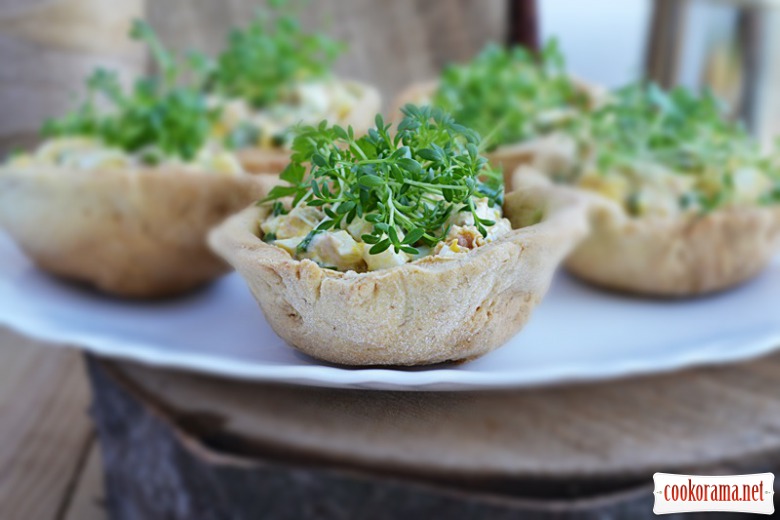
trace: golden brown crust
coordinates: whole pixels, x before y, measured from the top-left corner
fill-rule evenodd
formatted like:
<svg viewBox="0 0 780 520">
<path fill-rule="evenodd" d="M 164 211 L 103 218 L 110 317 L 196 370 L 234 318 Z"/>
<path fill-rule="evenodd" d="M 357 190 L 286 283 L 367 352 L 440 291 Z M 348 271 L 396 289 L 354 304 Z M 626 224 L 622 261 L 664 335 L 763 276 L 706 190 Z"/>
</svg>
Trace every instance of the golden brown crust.
<svg viewBox="0 0 780 520">
<path fill-rule="evenodd" d="M 0 171 L 0 226 L 6 229 L 25 253 L 41 268 L 53 274 L 92 285 L 104 292 L 124 297 L 147 298 L 170 296 L 202 285 L 227 271 L 228 266 L 208 250 L 204 238 L 210 228 L 264 194 L 267 179 L 246 174 L 235 176 L 187 171 L 171 168 L 106 171 L 72 171 L 58 168 Z"/>
<path fill-rule="evenodd" d="M 376 114 L 381 110 L 381 98 L 379 92 L 374 88 L 365 84 L 345 79 L 345 83 L 356 85 L 361 90 L 362 94 L 350 112 L 337 123 L 343 127 L 352 126 L 356 135 L 363 135 L 372 127 Z M 256 173 L 279 174 L 289 163 L 291 151 L 287 149 L 267 148 L 245 148 L 237 152 L 237 157 L 246 171 Z"/>
<path fill-rule="evenodd" d="M 613 290 L 662 297 L 686 297 L 719 291 L 735 286 L 752 278 L 766 267 L 780 247 L 780 206 L 765 206 L 724 208 L 705 215 L 692 214 L 676 217 L 631 218 L 619 204 L 598 194 L 588 192 L 592 202 L 591 235 L 580 244 L 565 262 L 567 270 L 586 281 Z M 517 185 L 544 184 L 534 172 L 521 167 L 516 174 L 515 181 Z"/>
<path fill-rule="evenodd" d="M 586 210 L 583 200 L 573 191 L 557 187 L 510 194 L 505 202 L 505 214 L 516 229 L 504 238 L 455 259 L 430 258 L 391 269 L 366 273 L 344 273 L 322 268 L 308 260 L 297 261 L 281 249 L 263 242 L 259 237 L 259 223 L 268 213 L 267 207 L 251 207 L 232 217 L 209 235 L 209 244 L 243 276 L 275 332 L 304 353 L 330 362 L 349 365 L 421 365 L 479 357 L 501 345 L 522 328 L 534 307 L 546 292 L 557 264 L 586 233 Z M 533 224 L 543 214 L 543 221 Z"/>
<path fill-rule="evenodd" d="M 593 234 L 577 248 L 566 262 L 567 269 L 584 280 L 610 289 L 648 295 L 667 297 L 679 297 L 699 295 L 723 290 L 740 284 L 754 277 L 766 267 L 780 245 L 780 207 L 745 207 L 724 209 L 702 216 L 692 215 L 676 218 L 649 218 L 637 219 L 619 218 L 603 208 L 594 215 Z"/>
</svg>

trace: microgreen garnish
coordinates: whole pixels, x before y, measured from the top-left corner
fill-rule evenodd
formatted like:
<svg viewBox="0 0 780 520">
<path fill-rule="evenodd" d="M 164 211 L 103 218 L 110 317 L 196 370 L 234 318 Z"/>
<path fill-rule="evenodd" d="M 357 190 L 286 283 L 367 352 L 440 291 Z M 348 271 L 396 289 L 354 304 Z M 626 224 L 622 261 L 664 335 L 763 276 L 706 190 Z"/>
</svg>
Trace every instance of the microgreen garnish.
<svg viewBox="0 0 780 520">
<path fill-rule="evenodd" d="M 137 80 L 131 92 L 125 92 L 116 74 L 102 69 L 97 69 L 87 81 L 88 93 L 87 99 L 76 111 L 56 120 L 48 120 L 42 131 L 45 136 L 82 135 L 98 138 L 111 146 L 115 146 L 129 152 L 145 151 L 150 163 L 159 162 L 159 154 L 177 156 L 186 160 L 192 160 L 206 142 L 217 113 L 208 107 L 204 97 L 198 88 L 184 86 L 179 82 L 184 71 L 175 58 L 165 50 L 148 24 L 136 20 L 130 33 L 133 39 L 144 41 L 149 47 L 161 73 L 161 77 L 150 77 Z M 108 110 L 97 110 L 97 97 L 102 97 L 109 105 Z"/>
<path fill-rule="evenodd" d="M 551 130 L 559 124 L 565 124 L 565 120 L 547 121 L 539 116 L 546 111 L 557 109 L 581 110 L 587 106 L 586 96 L 577 90 L 565 71 L 564 60 L 555 40 L 550 40 L 538 57 L 522 47 L 506 49 L 497 45 L 488 45 L 479 56 L 467 64 L 449 66 L 442 75 L 432 103 L 451 113 L 457 121 L 479 132 L 485 137 L 484 148 L 489 150 L 499 145 L 518 142 Z"/>
<path fill-rule="evenodd" d="M 210 79 L 213 90 L 227 97 L 243 98 L 258 108 L 282 101 L 290 95 L 291 89 L 297 83 L 326 76 L 343 49 L 343 45 L 321 34 L 305 32 L 294 16 L 281 10 L 285 2 L 277 0 L 271 3 L 279 15 L 273 18 L 268 12 L 261 10 L 245 29 L 231 31 L 227 47 L 218 57 Z"/>
<path fill-rule="evenodd" d="M 275 187 L 262 202 L 291 197 L 293 206 L 321 207 L 326 217 L 301 244 L 303 251 L 316 234 L 326 230 L 344 228 L 359 217 L 372 225 L 371 231 L 360 238 L 372 246 L 369 253 L 378 254 L 393 246 L 394 251 L 418 254 L 417 245 L 433 246 L 445 237 L 447 220 L 454 212 L 471 211 L 478 230 L 485 236 L 487 227 L 495 223 L 477 216 L 474 198 L 487 197 L 491 205 L 501 204 L 503 195 L 502 175 L 487 167 L 487 160 L 478 153 L 479 134 L 457 123 L 440 109 L 407 105 L 403 110 L 404 116 L 393 136 L 381 116 L 377 115 L 375 125 L 364 137 L 355 138 L 352 128 L 330 127 L 324 122 L 318 126 L 301 128 L 294 142 L 291 162 L 280 176 L 288 185 Z"/>
<path fill-rule="evenodd" d="M 598 140 L 598 148 L 601 164 L 607 167 L 625 160 L 651 159 L 680 171 L 691 171 L 719 164 L 725 167 L 729 159 L 755 155 L 758 149 L 742 126 L 729 120 L 724 113 L 724 107 L 712 93 L 707 91 L 700 95 L 681 87 L 666 92 L 653 83 L 647 85 L 637 84 L 622 88 L 614 93 L 612 101 L 593 113 L 590 124 L 593 139 Z"/>
<path fill-rule="evenodd" d="M 713 210 L 730 201 L 734 192 L 733 173 L 741 168 L 754 169 L 777 179 L 778 171 L 770 157 L 762 154 L 757 143 L 740 124 L 732 121 L 727 117 L 724 105 L 708 90 L 700 94 L 681 87 L 666 92 L 654 84 L 634 84 L 614 92 L 611 101 L 591 114 L 583 124 L 587 138 L 593 143 L 594 160 L 600 172 L 618 171 L 634 171 L 641 173 L 643 165 L 659 165 L 676 174 L 694 176 L 697 181 L 695 191 L 682 198 L 679 205 L 684 209 L 695 207 L 705 211 Z"/>
</svg>

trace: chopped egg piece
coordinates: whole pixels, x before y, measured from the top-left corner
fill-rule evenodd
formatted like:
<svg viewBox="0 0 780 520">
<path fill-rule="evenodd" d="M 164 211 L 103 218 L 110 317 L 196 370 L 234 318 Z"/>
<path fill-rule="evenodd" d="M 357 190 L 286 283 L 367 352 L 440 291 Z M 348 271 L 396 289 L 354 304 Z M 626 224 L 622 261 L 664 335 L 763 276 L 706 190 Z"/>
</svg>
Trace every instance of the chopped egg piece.
<svg viewBox="0 0 780 520">
<path fill-rule="evenodd" d="M 204 149 L 198 155 L 195 162 L 206 170 L 217 173 L 232 174 L 237 174 L 243 171 L 241 164 L 233 154 L 222 150 L 216 150 Z"/>
<path fill-rule="evenodd" d="M 733 180 L 735 202 L 744 203 L 750 203 L 758 199 L 762 194 L 770 191 L 772 186 L 771 180 L 757 169 L 751 168 L 740 168 L 733 173 L 732 182 Z"/>
<path fill-rule="evenodd" d="M 357 217 L 347 226 L 347 230 L 352 237 L 356 240 L 361 241 L 364 234 L 370 234 L 373 229 L 373 225 L 362 218 Z"/>
<path fill-rule="evenodd" d="M 273 244 L 283 249 L 295 257 L 297 248 L 300 243 L 305 237 L 305 236 L 300 236 L 283 239 L 277 239 L 273 241 Z"/>
<path fill-rule="evenodd" d="M 621 203 L 625 200 L 629 193 L 629 182 L 625 177 L 614 175 L 610 176 L 601 174 L 594 172 L 589 172 L 580 177 L 579 182 L 579 186 L 583 188 L 595 191 L 613 200 Z"/>
<path fill-rule="evenodd" d="M 394 252 L 393 246 L 378 254 L 370 254 L 369 251 L 370 247 L 364 247 L 363 258 L 369 270 L 372 271 L 384 269 L 387 269 L 408 263 L 410 259 L 406 253 L 402 252 Z"/>
<path fill-rule="evenodd" d="M 74 155 L 100 150 L 101 146 L 97 140 L 86 137 L 62 137 L 45 141 L 34 154 L 35 159 L 42 163 L 51 164 L 59 164 L 66 160 Z"/>
<path fill-rule="evenodd" d="M 317 226 L 324 216 L 323 212 L 316 208 L 307 206 L 299 206 L 292 209 L 288 214 L 278 215 L 267 220 L 261 224 L 261 228 L 265 234 L 272 233 L 279 239 L 284 239 L 294 237 L 302 237 L 306 235 Z"/>
<path fill-rule="evenodd" d="M 324 266 L 333 267 L 340 271 L 359 270 L 363 265 L 363 246 L 355 241 L 350 234 L 343 230 L 332 232 L 326 232 L 315 235 L 302 257 L 310 259 Z"/>
<path fill-rule="evenodd" d="M 488 243 L 495 241 L 497 239 L 510 233 L 512 230 L 511 224 L 509 220 L 505 218 L 498 218 L 493 226 L 487 227 L 487 235 L 485 238 L 485 242 Z"/>
<path fill-rule="evenodd" d="M 440 242 L 434 249 L 434 254 L 439 257 L 448 258 L 455 257 L 465 253 L 469 252 L 469 249 L 460 246 L 456 237 L 447 241 Z"/>
<path fill-rule="evenodd" d="M 478 217 L 483 220 L 497 221 L 500 220 L 502 214 L 499 207 L 490 207 L 489 202 L 487 198 L 481 198 L 479 199 L 475 199 L 475 211 Z M 465 226 L 471 226 L 475 225 L 474 216 L 469 209 L 452 214 L 447 222 L 452 225 Z"/>
</svg>

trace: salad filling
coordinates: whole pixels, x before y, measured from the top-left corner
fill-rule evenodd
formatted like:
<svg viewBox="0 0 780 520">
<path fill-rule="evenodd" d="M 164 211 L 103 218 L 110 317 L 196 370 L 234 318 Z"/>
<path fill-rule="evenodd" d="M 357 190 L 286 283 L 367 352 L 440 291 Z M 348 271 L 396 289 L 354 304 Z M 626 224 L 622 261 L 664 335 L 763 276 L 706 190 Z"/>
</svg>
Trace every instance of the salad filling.
<svg viewBox="0 0 780 520">
<path fill-rule="evenodd" d="M 270 215 L 259 224 L 263 240 L 287 251 L 294 258 L 312 260 L 324 268 L 361 272 L 385 269 L 417 261 L 434 261 L 456 258 L 507 235 L 512 229 L 508 220 L 502 217 L 503 183 L 501 174 L 491 169 L 478 151 L 479 135 L 459 124 L 439 109 L 408 105 L 403 109 L 404 117 L 393 136 L 380 115 L 366 136 L 355 138 L 352 129 L 323 124 L 302 129 L 294 141 L 292 161 L 280 176 L 288 185 L 275 187 L 261 203 L 272 205 Z"/>
<path fill-rule="evenodd" d="M 356 83 L 339 81 L 333 78 L 328 78 L 323 80 L 297 84 L 291 87 L 287 96 L 272 105 L 257 108 L 245 99 L 236 98 L 221 102 L 218 98 L 212 98 L 214 105 L 221 106 L 220 116 L 214 129 L 215 136 L 226 140 L 231 147 L 236 148 L 255 147 L 265 149 L 288 149 L 292 144 L 296 126 L 301 125 L 315 125 L 324 120 L 334 124 L 347 118 L 356 106 L 364 92 L 364 88 Z"/>
<path fill-rule="evenodd" d="M 740 124 L 730 121 L 726 116 L 724 108 L 710 92 L 698 95 L 681 87 L 666 93 L 654 84 L 629 86 L 615 92 L 609 103 L 584 120 L 578 138 L 582 144 L 582 156 L 570 171 L 554 172 L 559 178 L 597 192 L 621 204 L 629 215 L 636 216 L 674 216 L 687 213 L 704 213 L 723 207 L 780 203 L 780 174 L 776 154 L 766 155 Z"/>
<path fill-rule="evenodd" d="M 149 47 L 161 71 L 160 77 L 147 77 L 138 79 L 130 92 L 124 89 L 116 73 L 101 69 L 96 70 L 87 81 L 87 98 L 77 110 L 58 119 L 47 121 L 41 132 L 46 139 L 34 152 L 13 154 L 5 165 L 16 168 L 36 168 L 42 166 L 66 167 L 87 170 L 164 166 L 176 166 L 185 170 L 232 174 L 244 171 L 235 156 L 220 143 L 211 138 L 210 132 L 220 111 L 209 106 L 200 87 L 185 85 L 179 80 L 184 72 L 173 56 L 165 50 L 148 24 L 136 20 L 131 31 L 131 38 L 145 42 Z"/>
<path fill-rule="evenodd" d="M 223 108 L 214 130 L 214 135 L 236 148 L 250 147 L 287 149 L 291 146 L 295 127 L 300 124 L 315 125 L 324 119 L 334 124 L 343 120 L 350 114 L 364 94 L 364 87 L 356 83 L 338 80 L 330 74 L 334 63 L 344 49 L 344 45 L 322 34 L 305 32 L 295 17 L 278 2 L 273 5 L 278 12 L 273 14 L 261 9 L 246 28 L 231 32 L 226 48 L 212 64 L 205 57 L 202 62 L 208 71 L 206 83 L 212 104 Z"/>
<path fill-rule="evenodd" d="M 484 149 L 489 152 L 500 146 L 519 143 L 532 138 L 553 133 L 568 126 L 590 108 L 591 100 L 571 79 L 566 71 L 564 59 L 555 40 L 550 40 L 538 56 L 521 47 L 507 49 L 497 45 L 488 45 L 471 63 L 447 66 L 440 79 L 437 88 L 430 102 L 448 112 L 460 123 L 479 132 L 485 139 Z"/>
<path fill-rule="evenodd" d="M 121 148 L 109 146 L 105 142 L 95 138 L 79 136 L 68 137 L 49 138 L 34 151 L 13 154 L 6 162 L 6 166 L 18 169 L 48 167 L 59 167 L 80 170 L 123 170 L 157 166 L 180 169 L 186 171 L 200 171 L 231 175 L 243 172 L 241 165 L 233 153 L 218 146 L 208 146 L 201 148 L 191 160 L 185 160 L 177 156 L 165 156 L 154 147 L 134 153 L 127 152 Z"/>
</svg>

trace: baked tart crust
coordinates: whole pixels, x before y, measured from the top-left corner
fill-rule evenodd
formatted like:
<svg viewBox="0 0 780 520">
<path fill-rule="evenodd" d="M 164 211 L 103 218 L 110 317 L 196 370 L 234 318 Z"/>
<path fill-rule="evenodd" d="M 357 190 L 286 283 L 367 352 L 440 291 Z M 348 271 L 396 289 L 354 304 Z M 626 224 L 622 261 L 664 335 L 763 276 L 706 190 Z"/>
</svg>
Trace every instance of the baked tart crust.
<svg viewBox="0 0 780 520">
<path fill-rule="evenodd" d="M 620 204 L 595 192 L 583 192 L 591 201 L 591 234 L 577 246 L 565 263 L 566 268 L 576 276 L 590 283 L 614 290 L 644 295 L 664 297 L 686 297 L 720 291 L 740 284 L 754 277 L 766 267 L 780 247 L 780 206 L 746 206 L 721 208 L 706 214 L 692 213 L 666 217 L 654 216 L 631 218 Z M 528 168 L 519 168 L 515 174 L 515 184 L 520 186 L 549 184 L 551 180 Z"/>
<path fill-rule="evenodd" d="M 508 194 L 504 206 L 504 216 L 511 221 L 514 230 L 503 237 L 459 257 L 447 259 L 432 257 L 389 269 L 364 273 L 342 272 L 323 268 L 309 260 L 295 260 L 286 251 L 262 241 L 259 226 L 271 209 L 267 206 L 253 206 L 232 217 L 209 235 L 209 245 L 242 275 L 274 331 L 297 349 L 318 359 L 345 365 L 423 365 L 476 358 L 500 346 L 521 329 L 548 288 L 557 265 L 587 232 L 587 209 L 584 199 L 572 189 L 546 186 Z"/>
<path fill-rule="evenodd" d="M 148 298 L 170 296 L 195 288 L 226 272 L 230 267 L 209 251 L 204 239 L 209 229 L 267 192 L 264 177 L 245 174 L 231 175 L 183 170 L 176 167 L 162 166 L 154 169 L 82 170 L 49 167 L 0 170 L 0 224 L 34 263 L 47 272 L 69 279 L 86 283 L 113 295 L 134 298 Z"/>
</svg>

